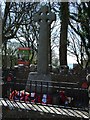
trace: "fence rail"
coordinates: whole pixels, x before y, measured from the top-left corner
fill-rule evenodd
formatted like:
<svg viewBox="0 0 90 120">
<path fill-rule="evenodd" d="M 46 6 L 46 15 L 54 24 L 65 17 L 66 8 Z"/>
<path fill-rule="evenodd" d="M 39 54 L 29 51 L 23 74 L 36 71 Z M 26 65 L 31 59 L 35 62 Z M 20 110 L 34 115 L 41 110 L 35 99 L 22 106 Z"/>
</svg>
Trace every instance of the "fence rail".
<svg viewBox="0 0 90 120">
<path fill-rule="evenodd" d="M 16 113 L 16 118 L 17 116 L 17 115 L 20 111 L 24 112 L 23 114 L 21 113 L 23 117 L 25 117 L 24 114 L 28 116 L 29 118 L 33 118 L 35 113 L 37 119 L 38 116 L 44 117 L 43 116 L 41 116 L 45 114 L 44 119 L 47 115 L 47 118 L 53 118 L 53 116 L 56 118 L 66 118 L 70 119 L 74 117 L 74 118 L 78 118 L 83 119 L 81 118 L 88 119 L 89 119 L 88 111 L 89 113 L 88 106 L 88 91 L 87 89 L 83 89 L 79 87 L 78 83 L 57 82 L 52 81 L 48 81 L 34 80 L 27 83 L 20 83 L 13 81 L 15 82 L 6 82 L 2 85 L 3 93 L 3 98 L 0 99 L 0 105 L 4 106 L 4 108 L 8 108 L 7 107 L 11 110 L 8 112 L 8 116 L 12 117 L 15 116 L 14 114 Z M 7 117 L 6 111 L 4 115 Z M 27 113 L 26 111 L 29 111 L 27 115 Z M 30 112 L 31 112 L 31 115 L 33 116 L 30 116 Z M 21 116 L 19 115 L 18 115 L 19 117 Z M 14 111 L 16 112 L 12 112 L 13 111 Z M 32 113 L 35 112 L 34 114 Z"/>
<path fill-rule="evenodd" d="M 8 82 L 4 83 L 2 89 L 3 87 L 3 98 L 8 98 L 10 100 L 15 100 L 13 101 L 19 100 L 20 102 L 24 101 L 25 102 L 32 102 L 42 104 L 46 104 L 46 105 L 50 104 L 55 105 L 62 106 L 66 108 L 67 107 L 78 109 L 84 110 L 88 112 L 88 100 L 89 102 L 88 95 L 88 91 L 87 89 L 83 89 L 78 86 L 78 83 L 72 83 L 62 82 L 46 81 L 35 80 L 31 81 L 27 84 L 23 83 L 12 82 Z"/>
</svg>

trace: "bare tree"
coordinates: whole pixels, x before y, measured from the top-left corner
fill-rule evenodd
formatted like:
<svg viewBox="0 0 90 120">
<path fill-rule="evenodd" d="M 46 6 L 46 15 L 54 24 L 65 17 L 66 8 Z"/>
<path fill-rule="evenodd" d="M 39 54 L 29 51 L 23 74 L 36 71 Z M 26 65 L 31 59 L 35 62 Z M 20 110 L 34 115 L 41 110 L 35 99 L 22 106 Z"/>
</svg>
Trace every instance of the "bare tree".
<svg viewBox="0 0 90 120">
<path fill-rule="evenodd" d="M 81 40 L 80 48 L 81 50 L 80 57 L 81 55 L 81 61 L 80 59 L 81 63 L 80 63 L 82 67 L 83 65 L 83 61 L 85 65 L 83 66 L 87 67 L 89 65 L 90 61 L 90 15 L 89 11 L 90 12 L 89 10 L 90 6 L 90 2 L 87 3 L 79 3 L 81 4 L 76 3 L 74 4 L 76 11 L 77 12 L 72 13 L 74 12 L 71 12 L 69 26 L 70 24 L 71 29 L 73 29 L 75 37 L 77 35 L 78 35 L 80 40 Z M 77 58 L 77 53 L 76 56 Z M 78 60 L 79 62 L 79 59 Z"/>
<path fill-rule="evenodd" d="M 17 37 L 18 31 L 21 25 L 30 24 L 30 23 L 32 19 L 29 18 L 31 17 L 28 17 L 30 15 L 30 11 L 33 9 L 35 9 L 35 8 L 34 6 L 39 3 L 28 2 L 30 3 L 20 2 L 19 3 L 13 2 L 6 2 L 5 4 L 5 8 L 2 18 L 2 41 L 4 48 L 5 52 L 5 56 L 7 56 L 7 41 L 9 40 Z M 7 66 L 7 64 L 5 61 L 4 65 Z M 28 16 L 27 15 L 28 13 Z"/>
</svg>

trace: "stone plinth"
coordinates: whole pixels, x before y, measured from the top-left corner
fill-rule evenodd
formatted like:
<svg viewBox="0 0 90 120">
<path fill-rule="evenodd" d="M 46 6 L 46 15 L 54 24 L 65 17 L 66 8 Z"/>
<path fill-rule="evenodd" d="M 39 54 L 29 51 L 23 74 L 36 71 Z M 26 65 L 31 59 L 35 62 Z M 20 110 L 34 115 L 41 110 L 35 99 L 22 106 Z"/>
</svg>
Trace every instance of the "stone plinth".
<svg viewBox="0 0 90 120">
<path fill-rule="evenodd" d="M 31 92 L 35 92 L 36 91 L 38 93 L 42 93 L 40 92 L 45 93 L 47 93 L 51 94 L 53 92 L 52 87 L 50 87 L 52 84 L 52 82 L 50 82 L 52 79 L 52 75 L 50 74 L 45 75 L 47 74 L 40 74 L 36 72 L 33 72 L 29 73 L 29 74 L 26 86 L 26 91 Z M 31 83 L 31 88 L 30 86 Z"/>
</svg>

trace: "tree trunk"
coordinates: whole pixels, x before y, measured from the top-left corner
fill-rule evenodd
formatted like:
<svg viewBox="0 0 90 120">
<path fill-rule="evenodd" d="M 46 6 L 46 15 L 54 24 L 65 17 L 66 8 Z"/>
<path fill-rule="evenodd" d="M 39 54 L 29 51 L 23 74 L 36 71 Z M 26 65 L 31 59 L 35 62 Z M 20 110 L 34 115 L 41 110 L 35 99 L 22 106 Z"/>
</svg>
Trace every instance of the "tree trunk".
<svg viewBox="0 0 90 120">
<path fill-rule="evenodd" d="M 3 63 L 2 63 L 5 68 L 7 68 L 7 42 L 4 43 L 5 50 L 4 53 L 5 51 L 4 56 L 5 54 L 4 59 Z"/>
<path fill-rule="evenodd" d="M 60 37 L 59 51 L 59 55 L 60 63 L 61 67 L 63 65 L 67 65 L 67 37 L 68 27 L 69 13 L 68 2 L 61 2 L 61 24 Z"/>
</svg>

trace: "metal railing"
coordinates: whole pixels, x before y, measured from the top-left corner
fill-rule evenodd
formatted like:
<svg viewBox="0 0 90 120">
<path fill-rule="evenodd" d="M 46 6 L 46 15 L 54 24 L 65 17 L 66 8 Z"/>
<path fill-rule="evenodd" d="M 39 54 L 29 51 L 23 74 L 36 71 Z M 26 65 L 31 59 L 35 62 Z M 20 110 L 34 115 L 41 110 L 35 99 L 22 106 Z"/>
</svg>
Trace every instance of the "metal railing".
<svg viewBox="0 0 90 120">
<path fill-rule="evenodd" d="M 8 98 L 10 100 L 17 101 L 21 102 L 22 101 L 26 103 L 28 102 L 32 103 L 33 101 L 35 104 L 40 103 L 38 104 L 52 105 L 56 105 L 60 107 L 70 108 L 73 109 L 77 109 L 81 110 L 88 111 L 88 100 L 89 102 L 88 95 L 88 91 L 87 89 L 83 89 L 79 87 L 78 83 L 59 82 L 51 81 L 31 80 L 27 83 L 18 83 L 14 81 L 15 82 L 5 82 L 2 86 L 3 91 L 2 89 L 3 98 Z"/>
</svg>

